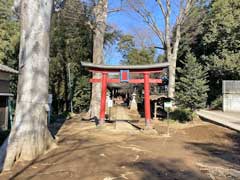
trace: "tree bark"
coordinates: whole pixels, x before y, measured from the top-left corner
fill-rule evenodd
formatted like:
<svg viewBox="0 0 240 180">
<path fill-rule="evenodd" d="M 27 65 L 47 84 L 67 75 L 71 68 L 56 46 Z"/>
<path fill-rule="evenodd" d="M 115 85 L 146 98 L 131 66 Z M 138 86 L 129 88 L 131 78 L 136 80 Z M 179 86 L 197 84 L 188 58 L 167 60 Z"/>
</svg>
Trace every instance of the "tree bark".
<svg viewBox="0 0 240 180">
<path fill-rule="evenodd" d="M 175 96 L 175 85 L 176 69 L 177 55 L 179 47 L 179 44 L 181 36 L 181 27 L 180 23 L 177 22 L 176 27 L 175 37 L 175 41 L 173 42 L 173 46 L 170 59 L 169 60 L 169 84 L 168 95 L 170 98 L 174 98 Z"/>
<path fill-rule="evenodd" d="M 176 59 L 173 58 L 172 55 L 169 58 L 168 56 L 169 68 L 169 77 L 168 92 L 168 97 L 172 98 L 173 100 L 175 96 L 175 84 L 176 68 Z"/>
<path fill-rule="evenodd" d="M 104 37 L 106 28 L 107 12 L 108 0 L 99 0 L 97 5 L 96 5 L 94 9 L 95 25 L 93 39 L 93 63 L 96 64 L 103 64 L 104 62 L 103 48 L 104 44 Z M 99 83 L 93 83 L 92 86 L 92 93 L 90 105 L 90 117 L 95 117 L 99 118 L 100 109 L 101 91 L 101 84 Z M 93 78 L 101 78 L 101 74 L 97 73 L 93 73 Z"/>
<path fill-rule="evenodd" d="M 50 24 L 53 1 L 51 0 L 22 0 L 20 4 L 21 32 L 21 39 L 19 59 L 19 74 L 17 98 L 15 117 L 14 123 L 7 142 L 5 142 L 7 150 L 5 156 L 3 170 L 10 170 L 16 160 L 33 160 L 50 148 L 53 143 L 53 139 L 48 130 L 47 126 L 48 92 L 49 68 L 49 42 Z"/>
<path fill-rule="evenodd" d="M 167 59 L 169 63 L 169 68 L 168 72 L 169 76 L 168 93 L 168 95 L 170 98 L 174 98 L 175 86 L 175 72 L 176 67 L 174 66 L 175 62 L 175 59 L 173 59 L 172 49 L 173 49 L 171 45 L 172 40 L 171 39 L 171 30 L 170 23 L 171 7 L 170 0 L 166 0 L 166 13 L 164 14 L 165 22 L 165 40 L 166 48 L 165 52 Z M 163 9 L 162 12 L 163 14 Z"/>
</svg>

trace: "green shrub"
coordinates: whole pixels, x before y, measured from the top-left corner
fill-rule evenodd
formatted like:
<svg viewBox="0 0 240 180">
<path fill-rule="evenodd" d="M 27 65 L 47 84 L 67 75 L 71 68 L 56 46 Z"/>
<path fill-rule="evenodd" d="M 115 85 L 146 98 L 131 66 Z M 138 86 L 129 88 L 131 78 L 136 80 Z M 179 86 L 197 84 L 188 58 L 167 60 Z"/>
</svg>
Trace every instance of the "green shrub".
<svg viewBox="0 0 240 180">
<path fill-rule="evenodd" d="M 222 109 L 223 101 L 223 97 L 222 96 L 218 96 L 214 101 L 212 101 L 211 105 L 211 109 L 219 110 Z"/>
<path fill-rule="evenodd" d="M 191 121 L 193 118 L 193 113 L 190 109 L 178 108 L 176 109 L 172 112 L 170 114 L 170 118 L 174 120 L 178 120 L 180 122 L 184 122 Z"/>
</svg>

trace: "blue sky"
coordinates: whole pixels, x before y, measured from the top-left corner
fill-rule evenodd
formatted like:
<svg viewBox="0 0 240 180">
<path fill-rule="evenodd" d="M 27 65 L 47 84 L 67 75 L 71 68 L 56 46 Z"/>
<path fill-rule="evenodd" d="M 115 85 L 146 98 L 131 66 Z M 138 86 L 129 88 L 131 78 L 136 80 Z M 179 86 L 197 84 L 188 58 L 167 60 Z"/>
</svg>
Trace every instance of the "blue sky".
<svg viewBox="0 0 240 180">
<path fill-rule="evenodd" d="M 137 44 L 139 45 L 144 43 L 147 47 L 152 45 L 157 46 L 161 46 L 161 44 L 159 40 L 156 36 L 143 21 L 143 19 L 138 15 L 134 12 L 129 9 L 124 2 L 127 0 L 123 0 L 123 2 L 122 6 L 123 10 L 119 12 L 111 13 L 108 15 L 108 19 L 107 20 L 108 24 L 119 30 L 124 34 L 130 34 L 134 36 Z M 119 64 L 119 63 L 122 58 L 121 53 L 117 52 L 116 45 L 112 45 L 114 46 L 108 47 L 106 48 L 105 53 L 105 62 L 108 64 Z M 143 0 L 147 4 L 147 8 L 152 12 L 154 17 L 156 20 L 159 27 L 164 28 L 164 23 L 162 15 L 158 6 L 155 1 L 156 0 Z M 180 0 L 173 0 L 172 3 L 172 15 L 175 17 L 172 17 L 171 22 L 174 23 L 175 21 L 176 14 L 178 9 L 176 3 Z M 113 9 L 119 7 L 121 7 L 121 0 L 109 0 L 109 9 Z M 158 54 L 163 52 L 159 51 L 158 50 Z"/>
</svg>

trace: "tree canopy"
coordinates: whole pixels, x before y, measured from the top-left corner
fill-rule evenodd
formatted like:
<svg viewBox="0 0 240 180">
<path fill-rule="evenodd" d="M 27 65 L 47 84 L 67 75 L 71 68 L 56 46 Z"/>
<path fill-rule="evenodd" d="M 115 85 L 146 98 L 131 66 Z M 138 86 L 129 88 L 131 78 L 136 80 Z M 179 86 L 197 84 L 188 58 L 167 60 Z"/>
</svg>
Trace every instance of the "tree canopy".
<svg viewBox="0 0 240 180">
<path fill-rule="evenodd" d="M 239 69 L 240 67 L 240 63 L 239 59 L 240 55 L 240 33 L 239 29 L 240 23 L 240 1 L 236 0 L 213 0 L 209 4 L 204 1 L 195 5 L 194 9 L 188 18 L 188 23 L 184 26 L 185 30 L 183 34 L 182 40 L 180 43 L 180 48 L 179 55 L 180 59 L 185 60 L 186 55 L 189 51 L 193 53 L 196 57 L 198 62 L 205 66 L 207 70 L 208 76 L 208 83 L 210 89 L 208 93 L 208 105 L 217 98 L 221 96 L 222 92 L 222 80 L 236 80 L 240 79 Z M 177 66 L 184 67 L 180 62 Z"/>
<path fill-rule="evenodd" d="M 19 32 L 19 24 L 16 20 L 13 13 L 12 14 L 11 7 L 13 3 L 13 1 L 12 0 L 8 1 L 1 0 L 0 3 L 0 42 L 1 40 L 0 49 L 0 62 L 5 64 L 12 65 L 17 62 L 16 59 L 18 53 L 19 41 L 19 37 L 20 33 Z"/>
<path fill-rule="evenodd" d="M 140 48 L 136 47 L 134 40 L 134 37 L 130 35 L 123 35 L 120 39 L 118 43 L 118 49 L 121 54 L 122 54 L 123 58 L 121 62 L 122 64 L 129 65 L 134 65 L 149 64 L 153 64 L 155 60 L 155 50 L 154 48 L 142 47 Z"/>
</svg>

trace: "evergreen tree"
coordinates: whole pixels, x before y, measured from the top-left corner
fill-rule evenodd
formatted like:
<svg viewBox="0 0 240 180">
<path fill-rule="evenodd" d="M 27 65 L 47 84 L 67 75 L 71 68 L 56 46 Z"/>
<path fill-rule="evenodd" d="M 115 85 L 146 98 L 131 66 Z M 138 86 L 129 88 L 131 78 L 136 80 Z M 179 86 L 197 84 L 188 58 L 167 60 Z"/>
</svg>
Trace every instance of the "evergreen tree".
<svg viewBox="0 0 240 180">
<path fill-rule="evenodd" d="M 92 16 L 92 8 L 91 4 L 86 4 L 77 0 L 65 0 L 63 6 L 61 3 L 61 9 L 53 14 L 52 21 L 51 40 L 50 57 L 51 55 L 50 68 L 50 91 L 53 95 L 53 101 L 52 105 L 54 114 L 58 114 L 64 111 L 70 111 L 70 100 L 72 100 L 74 112 L 86 111 L 89 107 L 91 95 L 91 84 L 89 83 L 90 73 L 80 67 L 80 61 L 86 61 L 91 62 L 93 53 L 93 30 L 91 26 Z M 109 45 L 115 42 L 119 35 L 119 32 L 114 30 L 110 27 L 107 27 L 107 32 L 105 33 L 104 45 Z M 69 83 L 69 68 L 71 72 L 70 77 L 71 78 Z"/>
<path fill-rule="evenodd" d="M 200 44 L 203 50 L 202 61 L 208 66 L 209 82 L 209 86 L 210 88 L 208 101 L 210 103 L 222 94 L 222 80 L 240 80 L 240 59 L 239 61 L 240 53 L 240 0 L 215 0 L 210 4 L 208 13 L 204 25 L 204 29 L 201 40 Z"/>
<path fill-rule="evenodd" d="M 51 43 L 51 49 L 50 54 L 51 58 L 50 67 L 50 91 L 53 95 L 53 112 L 56 114 L 60 113 L 64 111 L 70 111 L 70 101 L 72 98 L 73 104 L 73 108 L 74 112 L 77 112 L 85 110 L 88 108 L 90 100 L 91 87 L 88 81 L 90 74 L 82 69 L 81 69 L 80 65 L 80 61 L 91 61 L 92 57 L 92 37 L 93 33 L 87 22 L 91 20 L 89 16 L 91 7 L 88 7 L 79 1 L 77 0 L 68 0 L 64 2 L 64 7 L 59 11 L 54 14 L 52 20 Z M 70 76 L 71 78 L 69 83 L 69 68 L 71 72 Z"/>
<path fill-rule="evenodd" d="M 18 69 L 18 56 L 19 52 L 20 36 L 20 28 L 19 23 L 13 13 L 11 8 L 13 4 L 13 0 L 0 0 L 0 63 L 11 67 L 15 69 Z M 17 76 L 15 75 L 11 75 L 10 88 L 10 92 L 16 95 L 17 80 Z"/>
<path fill-rule="evenodd" d="M 119 52 L 123 55 L 123 60 L 121 60 L 121 64 L 130 65 L 137 65 L 154 64 L 155 50 L 154 48 L 140 48 L 142 49 L 137 48 L 134 41 L 133 36 L 129 35 L 125 35 L 121 37 L 118 43 L 118 48 Z"/>
<path fill-rule="evenodd" d="M 14 1 L 10 0 L 11 1 L 0 0 L 0 43 L 1 41 L 0 48 L 0 63 L 3 63 L 12 66 L 16 63 L 11 62 L 9 61 L 13 61 L 16 62 L 16 58 L 18 54 L 19 34 L 19 24 L 15 19 L 13 14 L 11 10 L 11 7 Z"/>
<path fill-rule="evenodd" d="M 189 108 L 192 110 L 205 107 L 206 104 L 208 87 L 207 82 L 207 73 L 203 68 L 197 61 L 196 57 L 193 55 L 189 53 L 186 57 L 185 62 L 182 62 L 184 66 L 184 69 L 178 68 L 178 72 L 180 75 L 180 77 L 177 83 L 176 90 L 176 98 L 178 105 L 185 108 Z"/>
</svg>

